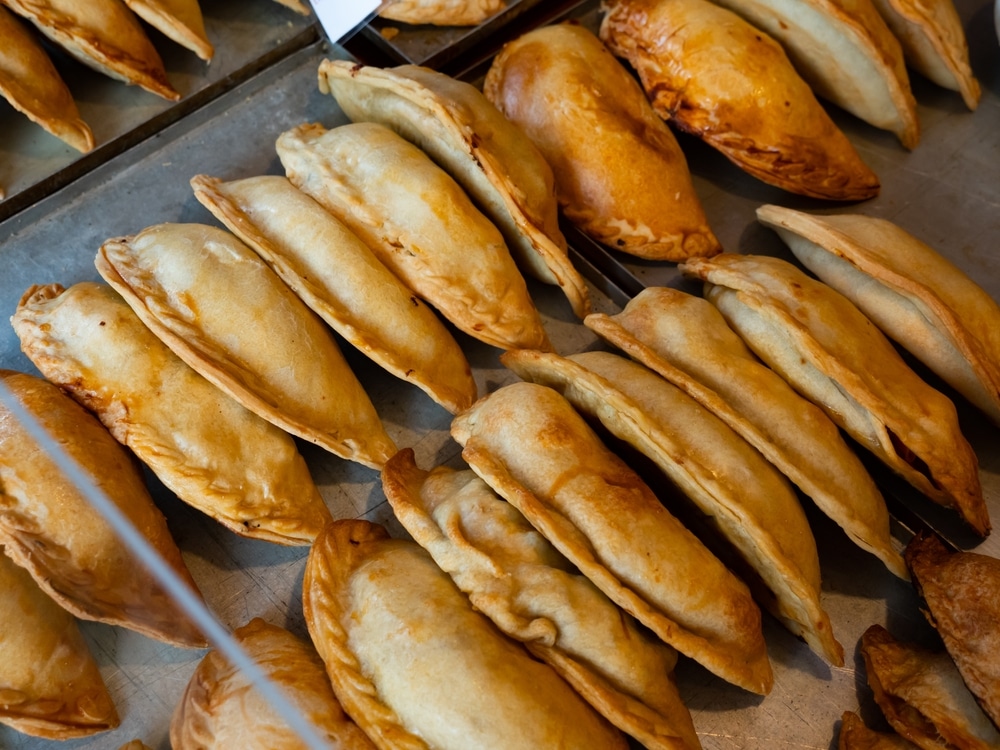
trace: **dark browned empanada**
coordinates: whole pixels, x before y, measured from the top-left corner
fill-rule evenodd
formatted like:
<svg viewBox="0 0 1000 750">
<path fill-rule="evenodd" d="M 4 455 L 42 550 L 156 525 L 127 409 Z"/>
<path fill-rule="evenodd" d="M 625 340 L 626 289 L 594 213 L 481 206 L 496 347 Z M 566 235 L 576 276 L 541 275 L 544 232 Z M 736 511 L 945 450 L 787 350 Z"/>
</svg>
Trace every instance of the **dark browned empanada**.
<svg viewBox="0 0 1000 750">
<path fill-rule="evenodd" d="M 837 750 L 912 750 L 915 746 L 904 738 L 897 734 L 876 731 L 867 727 L 859 715 L 851 711 L 845 711 L 842 716 L 838 740 Z"/>
<path fill-rule="evenodd" d="M 145 21 L 171 39 L 194 52 L 206 62 L 212 59 L 214 52 L 213 46 L 207 37 L 201 10 L 198 0 L 124 0 L 129 8 Z"/>
</svg>

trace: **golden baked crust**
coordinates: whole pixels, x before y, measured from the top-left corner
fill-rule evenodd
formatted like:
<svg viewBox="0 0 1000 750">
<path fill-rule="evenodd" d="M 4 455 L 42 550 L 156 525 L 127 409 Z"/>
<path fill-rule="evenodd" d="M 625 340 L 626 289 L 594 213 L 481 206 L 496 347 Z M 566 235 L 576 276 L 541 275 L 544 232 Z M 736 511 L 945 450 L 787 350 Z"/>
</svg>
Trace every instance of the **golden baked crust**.
<svg viewBox="0 0 1000 750">
<path fill-rule="evenodd" d="M 904 738 L 897 734 L 874 731 L 866 726 L 859 715 L 850 711 L 845 711 L 842 716 L 838 740 L 837 750 L 912 750 L 915 746 Z"/>
<path fill-rule="evenodd" d="M 879 181 L 817 101 L 810 87 L 800 77 L 777 42 L 730 11 L 705 0 L 615 0 L 601 25 L 601 37 L 613 53 L 628 60 L 636 70 L 656 112 L 679 128 L 700 137 L 754 177 L 788 191 L 827 200 L 860 200 L 878 195 Z"/>
<path fill-rule="evenodd" d="M 381 17 L 410 24 L 426 24 L 446 26 L 467 26 L 478 25 L 497 13 L 505 7 L 505 0 L 394 0 L 379 12 Z"/>
<path fill-rule="evenodd" d="M 97 415 L 115 438 L 128 447 L 181 499 L 241 535 L 281 544 L 308 545 L 331 517 L 291 436 L 248 410 L 190 368 L 145 327 L 121 297 L 106 285 L 82 281 L 65 291 L 59 284 L 28 289 L 12 319 L 23 350 L 44 375 Z"/>
<path fill-rule="evenodd" d="M 128 7 L 146 22 L 177 43 L 189 49 L 206 62 L 212 59 L 214 52 L 213 46 L 207 37 L 201 10 L 197 0 L 125 0 Z"/>
<path fill-rule="evenodd" d="M 530 137 L 553 169 L 560 204 L 566 216 L 595 240 L 632 255 L 650 259 L 674 261 L 697 255 L 710 255 L 720 251 L 693 186 L 684 155 L 670 129 L 654 111 L 638 83 L 591 32 L 579 25 L 557 24 L 536 29 L 508 43 L 494 59 L 484 82 L 484 94 Z"/>
</svg>

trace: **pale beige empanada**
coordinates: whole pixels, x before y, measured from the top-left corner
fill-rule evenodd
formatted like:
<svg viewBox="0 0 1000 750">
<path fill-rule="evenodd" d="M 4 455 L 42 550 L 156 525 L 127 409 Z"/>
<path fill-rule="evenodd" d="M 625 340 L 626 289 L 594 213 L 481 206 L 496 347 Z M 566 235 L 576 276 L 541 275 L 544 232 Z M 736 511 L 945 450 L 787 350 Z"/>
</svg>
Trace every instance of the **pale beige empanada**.
<svg viewBox="0 0 1000 750">
<path fill-rule="evenodd" d="M 471 26 L 480 24 L 506 7 L 504 0 L 395 0 L 385 5 L 380 12 L 380 17 L 412 24 L 429 24 L 443 26 Z"/>
<path fill-rule="evenodd" d="M 4 41 L 0 49 L 0 94 L 16 109 L 49 132 L 84 154 L 94 148 L 94 139 L 91 129 L 81 118 L 71 93 L 43 48 L 24 25 L 4 7 L 0 4 L 0 38 Z"/>
<path fill-rule="evenodd" d="M 130 447 L 178 497 L 243 536 L 284 544 L 309 544 L 331 517 L 291 436 L 248 410 L 190 368 L 144 325 L 120 296 L 107 286 L 83 281 L 65 290 L 59 285 L 31 288 L 25 293 L 12 320 L 23 350 L 46 377 L 95 413 L 117 440 Z"/>
<path fill-rule="evenodd" d="M 765 225 L 775 230 L 796 256 L 815 275 L 847 297 L 885 332 L 1000 425 L 1000 305 L 964 272 L 937 251 L 888 220 L 860 215 L 814 215 L 770 205 L 758 208 L 757 217 Z"/>
<path fill-rule="evenodd" d="M 291 182 L 318 201 L 354 231 L 402 281 L 465 333 L 498 348 L 551 348 L 541 319 L 499 230 L 474 205 L 458 184 L 421 150 L 384 125 L 374 123 L 355 123 L 328 130 L 317 124 L 305 124 L 284 133 L 277 139 L 277 152 Z"/>
<path fill-rule="evenodd" d="M 156 639 L 183 647 L 204 647 L 205 637 L 145 568 L 137 562 L 110 524 L 45 452 L 7 408 L 0 407 L 0 539 L 8 556 L 31 573 L 42 589 L 74 616 L 126 627 Z M 198 592 L 163 517 L 147 491 L 137 462 L 91 414 L 52 384 L 22 372 L 0 371 L 0 378 L 21 404 L 117 507 L 195 596 Z"/>
<path fill-rule="evenodd" d="M 119 718 L 98 667 L 73 616 L 40 589 L 30 574 L 7 557 L 0 545 L 0 722 L 28 735 L 58 740 L 87 736 L 118 727 Z"/>
<path fill-rule="evenodd" d="M 903 737 L 893 733 L 875 731 L 867 727 L 859 715 L 851 711 L 845 711 L 842 716 L 838 739 L 837 750 L 912 750 L 915 746 Z"/>
<path fill-rule="evenodd" d="M 469 597 L 474 607 L 492 619 L 507 635 L 525 643 L 531 652 L 549 664 L 607 719 L 651 749 L 674 750 L 701 748 L 690 714 L 681 701 L 673 676 L 677 651 L 661 642 L 615 605 L 546 541 L 513 506 L 501 499 L 471 470 L 456 470 L 441 466 L 425 472 L 416 465 L 412 449 L 403 449 L 387 463 L 382 475 L 383 489 L 400 523 Z"/>
<path fill-rule="evenodd" d="M 296 293 L 340 335 L 392 374 L 416 385 L 453 413 L 468 407 L 476 399 L 477 387 L 464 353 L 441 320 L 375 257 L 367 245 L 336 218 L 282 176 L 260 176 L 226 183 L 200 174 L 190 180 L 197 199 L 236 235 L 259 254 Z"/>
<path fill-rule="evenodd" d="M 142 88 L 169 100 L 178 100 L 181 96 L 170 84 L 159 55 L 137 19 L 121 0 L 4 0 L 10 9 L 29 19 L 47 36 L 87 65 L 108 76 Z"/>
<path fill-rule="evenodd" d="M 785 474 L 861 547 L 878 556 L 897 577 L 908 578 L 901 554 L 892 546 L 886 502 L 867 470 L 842 437 L 835 423 L 817 406 L 799 395 L 784 379 L 758 360 L 710 302 L 681 291 L 660 286 L 643 289 L 618 315 L 593 314 L 584 321 L 588 327 L 677 386 L 723 420 Z"/>
<path fill-rule="evenodd" d="M 132 236 L 108 240 L 101 246 L 96 259 L 97 270 L 127 301 L 141 320 L 186 363 L 252 411 L 271 422 L 342 457 L 377 468 L 396 451 L 369 398 L 348 365 L 327 327 L 250 248 L 222 229 L 198 224 L 159 224 Z"/>
<path fill-rule="evenodd" d="M 475 86 L 429 68 L 407 65 L 385 70 L 344 60 L 324 60 L 319 67 L 320 89 L 333 95 L 344 112 L 353 120 L 384 123 L 418 146 L 458 181 L 501 231 L 521 270 L 544 282 L 560 286 L 580 319 L 589 312 L 590 302 L 585 282 L 569 260 L 567 246 L 558 224 L 558 207 L 551 167 L 519 127 L 505 119 Z"/>
<path fill-rule="evenodd" d="M 704 140 L 754 177 L 785 190 L 827 200 L 862 200 L 879 193 L 879 180 L 818 102 L 808 84 L 797 73 L 779 43 L 732 12 L 707 0 L 614 0 L 600 27 L 600 35 L 613 53 L 631 62 L 656 112 L 676 126 Z"/>
<path fill-rule="evenodd" d="M 569 402 L 553 389 L 530 383 L 515 383 L 494 392 L 452 421 L 452 435 L 464 447 L 463 458 L 495 491 L 518 508 L 539 531 L 611 599 L 671 645 L 726 680 L 757 693 L 768 693 L 773 677 L 761 629 L 761 615 L 746 586 L 722 565 L 665 507 L 634 471 L 607 449 Z"/>
<path fill-rule="evenodd" d="M 212 650 L 198 664 L 172 716 L 170 727 L 171 750 L 208 750 L 212 748 L 250 750 L 301 750 L 304 742 L 274 707 L 260 692 L 246 674 L 232 665 L 219 651 Z M 334 695 L 322 660 L 312 645 L 283 628 L 256 618 L 232 632 L 232 639 L 282 694 L 292 707 L 315 731 L 318 737 L 337 750 L 374 750 L 374 746 L 360 728 L 347 717 Z"/>
<path fill-rule="evenodd" d="M 214 53 L 213 47 L 206 34 L 202 13 L 198 0 L 124 0 L 129 8 L 145 21 L 171 39 L 181 45 L 189 49 L 205 61 L 210 61 Z"/>
<path fill-rule="evenodd" d="M 683 272 L 707 281 L 706 295 L 754 352 L 801 393 L 825 410 L 834 422 L 926 496 L 943 506 L 955 509 L 978 534 L 989 534 L 990 521 L 980 482 L 977 457 L 961 431 L 955 406 L 949 399 L 919 378 L 870 319 L 835 289 L 812 278 L 787 261 L 772 257 L 724 254 L 711 259 L 694 259 L 682 265 Z"/>
<path fill-rule="evenodd" d="M 624 67 L 590 31 L 580 25 L 558 24 L 536 29 L 506 44 L 494 59 L 484 82 L 484 93 L 508 118 L 525 131 L 553 168 L 559 200 L 565 216 L 596 241 L 643 258 L 674 261 L 697 255 L 711 255 L 722 249 L 710 228 L 692 182 L 685 157 L 671 130 L 653 110 L 641 87 Z"/>
<path fill-rule="evenodd" d="M 625 737 L 607 723 L 548 666 L 531 658 L 522 645 L 507 638 L 483 615 L 479 613 L 424 549 L 412 541 L 390 538 L 383 527 L 359 520 L 330 523 L 309 553 L 303 581 L 303 609 L 311 637 L 325 664 L 339 702 L 380 749 L 426 750 L 509 750 L 513 748 L 626 749 Z"/>
</svg>

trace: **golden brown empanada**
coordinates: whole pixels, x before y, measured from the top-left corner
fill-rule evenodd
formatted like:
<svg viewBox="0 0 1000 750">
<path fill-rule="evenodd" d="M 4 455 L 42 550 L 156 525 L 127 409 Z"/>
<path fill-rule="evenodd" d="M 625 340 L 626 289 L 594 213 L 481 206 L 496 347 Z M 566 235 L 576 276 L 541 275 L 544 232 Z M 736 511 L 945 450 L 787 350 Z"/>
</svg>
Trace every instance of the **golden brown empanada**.
<svg viewBox="0 0 1000 750">
<path fill-rule="evenodd" d="M 308 545 L 331 517 L 291 436 L 248 410 L 189 367 L 144 325 L 120 296 L 106 285 L 82 281 L 66 290 L 58 285 L 31 288 L 25 293 L 12 320 L 22 348 L 44 375 L 97 415 L 115 438 L 132 449 L 170 490 L 239 535 L 283 544 Z"/>
<path fill-rule="evenodd" d="M 584 321 L 588 327 L 678 387 L 723 420 L 785 474 L 860 546 L 880 558 L 897 577 L 908 578 L 901 554 L 892 546 L 887 505 L 873 479 L 824 411 L 795 392 L 785 380 L 759 361 L 711 303 L 682 291 L 661 287 L 644 288 L 618 315 L 593 314 Z"/>
<path fill-rule="evenodd" d="M 505 7 L 505 0 L 396 0 L 385 5 L 380 12 L 381 17 L 410 24 L 429 24 L 443 26 L 469 26 L 478 25 L 497 13 Z"/>
<path fill-rule="evenodd" d="M 242 750 L 301 750 L 303 741 L 273 706 L 255 687 L 246 674 L 235 667 L 218 651 L 212 650 L 198 664 L 172 716 L 170 727 L 170 742 L 173 750 L 191 750 L 235 748 Z M 339 750 L 374 750 L 374 746 L 361 729 L 348 718 L 334 695 L 322 661 L 312 644 L 302 640 L 283 628 L 256 618 L 232 632 L 233 640 L 283 695 L 320 738 Z"/>
<path fill-rule="evenodd" d="M 201 9 L 197 0 L 124 0 L 129 8 L 145 21 L 171 39 L 194 52 L 197 56 L 206 61 L 210 61 L 214 53 L 213 47 L 206 34 Z"/>
<path fill-rule="evenodd" d="M 178 100 L 181 96 L 170 84 L 159 55 L 137 19 L 121 0 L 4 0 L 12 10 L 30 20 L 47 36 L 82 62 L 104 74 L 127 83 L 139 85 L 144 89 L 169 100 Z"/>
<path fill-rule="evenodd" d="M 996 624 L 1000 621 L 1000 560 L 980 553 L 949 551 L 936 536 L 921 533 L 912 539 L 906 549 L 905 556 L 914 584 L 924 603 L 924 613 L 938 632 L 967 685 L 996 726 L 1000 726 L 1000 632 Z"/>
<path fill-rule="evenodd" d="M 348 365 L 328 329 L 255 253 L 226 231 L 201 224 L 162 224 L 147 228 L 135 236 L 107 240 L 99 250 L 95 263 L 103 278 L 122 295 L 143 322 L 185 362 L 246 407 L 271 422 L 342 457 L 377 469 L 396 451 L 369 398 Z"/>
<path fill-rule="evenodd" d="M 4 555 L 0 544 L 0 722 L 28 735 L 57 740 L 88 736 L 119 726 L 119 717 L 90 650 L 72 615 L 41 590 L 30 574 Z"/>
<path fill-rule="evenodd" d="M 515 383 L 486 396 L 452 422 L 452 436 L 464 447 L 463 458 L 495 491 L 517 507 L 540 532 L 611 599 L 670 644 L 722 678 L 761 695 L 769 691 L 773 678 L 761 629 L 760 612 L 745 585 L 732 574 L 660 502 L 634 471 L 607 449 L 568 401 L 555 390 L 531 383 Z"/>
<path fill-rule="evenodd" d="M 305 124 L 286 132 L 277 138 L 277 152 L 291 182 L 322 204 L 369 245 L 377 257 L 409 287 L 470 336 L 500 348 L 551 348 L 539 314 L 498 229 L 477 209 L 455 181 L 418 148 L 387 127 L 376 123 L 355 123 L 328 130 L 317 124 Z"/>
<path fill-rule="evenodd" d="M 705 294 L 754 352 L 801 393 L 825 410 L 834 422 L 925 495 L 941 505 L 955 509 L 978 534 L 989 534 L 990 521 L 979 478 L 977 457 L 961 432 L 954 403 L 918 377 L 874 324 L 845 297 L 782 259 L 760 256 L 724 254 L 711 259 L 694 259 L 682 265 L 682 272 L 708 282 Z"/>
<path fill-rule="evenodd" d="M 900 643 L 881 625 L 872 625 L 861 637 L 860 651 L 864 659 L 868 681 L 877 702 L 893 729 L 919 747 L 931 750 L 950 748 L 964 748 L 968 750 L 984 750 L 1000 747 L 1000 734 L 980 708 L 964 683 L 955 665 L 946 652 L 933 652 L 916 645 Z"/>
<path fill-rule="evenodd" d="M 141 740 L 137 739 L 133 739 L 121 746 L 118 750 L 151 750 L 148 746 L 144 744 Z"/>
<path fill-rule="evenodd" d="M 721 247 L 710 228 L 693 185 L 684 154 L 671 131 L 653 109 L 638 83 L 587 28 L 569 23 L 540 27 L 506 44 L 490 66 L 483 91 L 504 115 L 525 131 L 553 167 L 559 201 L 565 215 L 594 240 L 641 258 L 672 261 L 719 252 Z"/>
<path fill-rule="evenodd" d="M 197 199 L 237 236 L 258 253 L 298 296 L 338 333 L 381 366 L 403 380 L 415 384 L 453 414 L 467 407 L 476 399 L 477 387 L 464 353 L 442 321 L 375 257 L 367 245 L 331 214 L 281 176 L 260 176 L 226 183 L 200 174 L 190 180 Z"/>
<path fill-rule="evenodd" d="M 303 581 L 303 609 L 311 637 L 324 661 L 339 702 L 381 750 L 393 748 L 448 750 L 507 750 L 511 748 L 626 749 L 625 739 L 574 692 L 550 667 L 531 658 L 521 645 L 507 638 L 483 615 L 479 613 L 424 549 L 410 540 L 390 539 L 384 528 L 361 520 L 333 521 L 319 537 L 310 552 Z"/>
<path fill-rule="evenodd" d="M 488 616 L 504 633 L 526 644 L 530 652 L 550 665 L 610 721 L 651 749 L 674 750 L 701 748 L 690 714 L 682 703 L 673 676 L 677 653 L 635 622 L 583 576 L 537 532 L 517 509 L 497 496 L 474 472 L 440 466 L 425 472 L 416 465 L 412 449 L 403 449 L 387 463 L 382 475 L 383 489 L 400 523 L 469 597 L 474 607 Z"/>
<path fill-rule="evenodd" d="M 886 732 L 878 732 L 867 727 L 859 715 L 851 711 L 845 711 L 842 716 L 838 740 L 837 750 L 912 750 L 915 746 L 900 735 Z"/>
<path fill-rule="evenodd" d="M 566 241 L 558 225 L 558 208 L 552 171 L 542 154 L 517 126 L 505 119 L 475 86 L 424 67 L 406 65 L 388 69 L 362 65 L 345 60 L 324 60 L 319 66 L 319 83 L 321 90 L 332 94 L 343 111 L 354 121 L 376 122 L 386 125 L 419 147 L 459 183 L 500 230 L 521 270 L 546 283 L 558 285 L 563 290 L 578 317 L 583 318 L 591 308 L 585 281 L 569 260 Z"/>
<path fill-rule="evenodd" d="M 860 200 L 878 195 L 879 181 L 823 109 L 776 41 L 732 12 L 707 0 L 614 0 L 601 25 L 600 34 L 613 53 L 630 61 L 656 111 L 679 128 L 701 138 L 754 177 L 782 189 L 816 198 L 835 200 Z"/>
<path fill-rule="evenodd" d="M 31 573 L 42 589 L 75 616 L 129 628 L 155 639 L 183 647 L 203 647 L 206 641 L 198 629 L 142 565 L 138 564 L 110 524 L 62 472 L 7 408 L 0 407 L 0 539 L 8 556 Z M 22 372 L 0 371 L 0 377 L 22 405 L 121 511 L 194 595 L 198 592 L 163 517 L 147 491 L 137 463 L 93 416 L 52 384 Z"/>
<path fill-rule="evenodd" d="M 91 129 L 81 118 L 71 93 L 43 48 L 25 26 L 4 7 L 0 4 L 0 37 L 3 41 L 0 51 L 0 94 L 16 109 L 49 132 L 84 154 L 94 148 L 94 139 Z"/>
<path fill-rule="evenodd" d="M 1000 425 L 1000 305 L 958 267 L 929 246 L 888 220 L 860 215 L 813 215 L 776 206 L 761 206 L 756 213 L 762 224 L 774 229 L 807 268 L 854 303 L 885 332 Z"/>
</svg>

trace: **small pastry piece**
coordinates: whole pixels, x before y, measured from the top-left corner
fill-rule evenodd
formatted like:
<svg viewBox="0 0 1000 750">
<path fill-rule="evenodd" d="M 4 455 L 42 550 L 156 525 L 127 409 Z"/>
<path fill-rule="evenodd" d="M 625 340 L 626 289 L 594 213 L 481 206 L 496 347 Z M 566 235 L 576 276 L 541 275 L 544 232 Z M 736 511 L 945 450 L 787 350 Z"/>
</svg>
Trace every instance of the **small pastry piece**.
<svg viewBox="0 0 1000 750">
<path fill-rule="evenodd" d="M 383 471 L 383 489 L 400 523 L 469 597 L 474 607 L 488 616 L 506 634 L 525 643 L 530 652 L 550 665 L 607 719 L 651 750 L 693 750 L 701 747 L 689 712 L 681 701 L 673 675 L 677 654 L 617 607 L 545 540 L 514 507 L 500 498 L 471 470 L 456 470 L 441 466 L 427 472 L 416 466 L 412 449 L 403 449 L 390 460 Z"/>
<path fill-rule="evenodd" d="M 214 52 L 213 46 L 207 37 L 201 9 L 197 0 L 125 0 L 128 7 L 146 22 L 177 43 L 189 49 L 206 62 L 212 59 Z"/>
<path fill-rule="evenodd" d="M 84 281 L 65 290 L 59 285 L 29 288 L 12 319 L 23 350 L 46 377 L 96 414 L 115 438 L 132 450 L 180 498 L 242 536 L 288 545 L 308 545 L 331 517 L 291 436 L 248 410 L 185 364 L 139 320 L 122 298 L 108 286 Z"/>
<path fill-rule="evenodd" d="M 324 662 L 338 700 L 379 749 L 404 748 L 415 750 L 507 750 L 511 748 L 626 749 L 625 738 L 609 725 L 548 666 L 531 658 L 521 645 L 507 638 L 483 615 L 479 613 L 424 549 L 410 540 L 390 539 L 384 528 L 359 519 L 332 522 L 319 537 L 309 553 L 303 581 L 303 609 L 311 637 Z"/>
<path fill-rule="evenodd" d="M 475 26 L 485 21 L 505 7 L 505 0 L 395 0 L 385 5 L 379 13 L 382 18 L 413 24 L 428 24 L 442 26 Z"/>
<path fill-rule="evenodd" d="M 204 750 L 234 748 L 245 750 L 301 750 L 303 741 L 243 672 L 233 666 L 220 652 L 213 650 L 198 664 L 172 716 L 170 727 L 170 742 L 173 750 Z M 283 695 L 297 712 L 314 728 L 319 738 L 338 750 L 374 750 L 374 746 L 360 728 L 347 717 L 334 695 L 322 661 L 312 644 L 302 640 L 283 628 L 256 618 L 232 632 L 233 640 Z"/>
<path fill-rule="evenodd" d="M 7 557 L 0 545 L 0 723 L 28 735 L 56 740 L 83 737 L 112 729 L 119 725 L 118 714 L 101 676 L 99 669 L 73 616 L 40 589 L 30 574 Z"/>
<path fill-rule="evenodd" d="M 605 594 L 668 643 L 729 682 L 762 695 L 770 690 L 773 678 L 761 629 L 761 615 L 746 586 L 724 567 L 697 538 L 674 518 L 636 473 L 606 448 L 567 400 L 553 389 L 530 383 L 515 383 L 492 393 L 452 421 L 452 435 L 463 447 L 463 458 L 495 491 L 514 505 L 565 556 Z"/>
<path fill-rule="evenodd" d="M 319 65 L 319 89 L 332 94 L 343 111 L 354 121 L 376 122 L 386 125 L 423 150 L 464 188 L 480 208 L 499 227 L 511 252 L 522 271 L 546 283 L 560 286 L 580 319 L 589 312 L 590 303 L 585 281 L 569 260 L 566 241 L 558 225 L 558 208 L 552 171 L 542 154 L 519 128 L 505 118 L 475 86 L 427 68 L 410 65 L 384 69 L 343 60 L 325 60 Z"/>
<path fill-rule="evenodd" d="M 618 315 L 593 314 L 584 321 L 589 328 L 687 393 L 742 436 L 801 489 L 862 548 L 879 557 L 890 571 L 904 579 L 909 577 L 901 555 L 891 543 L 888 508 L 878 488 L 856 454 L 847 445 L 836 426 L 821 408 L 799 395 L 783 378 L 759 361 L 710 302 L 672 288 L 654 287 L 643 290 Z"/>
<path fill-rule="evenodd" d="M 376 123 L 353 123 L 327 131 L 319 124 L 305 124 L 284 133 L 277 139 L 277 152 L 291 182 L 322 204 L 369 245 L 377 257 L 409 287 L 465 333 L 498 348 L 551 348 L 539 314 L 498 229 L 477 209 L 455 181 L 418 148 L 387 127 Z"/>
<path fill-rule="evenodd" d="M 761 206 L 757 211 L 758 221 L 775 230 L 803 265 L 850 300 L 891 338 L 895 340 L 1000 425 L 1000 305 L 959 268 L 923 242 L 887 220 L 859 215 L 813 215 L 776 206 Z"/>
<path fill-rule="evenodd" d="M 42 589 L 75 616 L 129 628 L 152 638 L 183 647 L 200 648 L 206 643 L 198 628 L 127 549 L 109 523 L 61 471 L 7 408 L 0 406 L 0 539 L 8 556 L 31 573 Z M 120 510 L 194 595 L 198 591 L 162 516 L 150 497 L 136 462 L 93 416 L 52 384 L 24 373 L 0 371 L 5 385 L 35 419 Z"/>
<path fill-rule="evenodd" d="M 0 52 L 0 94 L 16 109 L 49 132 L 82 153 L 90 152 L 95 145 L 91 129 L 81 118 L 71 93 L 43 48 L 25 26 L 4 7 L 0 4 L 0 39 L 4 40 Z"/>
<path fill-rule="evenodd" d="M 719 252 L 721 248 L 710 228 L 694 188 L 683 152 L 670 129 L 653 110 L 640 85 L 592 33 L 582 26 L 565 23 L 538 28 L 506 44 L 491 65 L 484 84 L 484 92 L 503 114 L 524 130 L 552 166 L 561 207 L 567 217 L 592 239 L 637 257 L 671 261 Z"/>
<path fill-rule="evenodd" d="M 868 681 L 876 701 L 892 727 L 902 736 L 925 750 L 964 748 L 971 750 L 987 750 L 1000 746 L 1000 734 L 980 708 L 964 683 L 955 665 L 946 652 L 932 652 L 918 646 L 899 642 L 881 625 L 873 625 L 862 635 L 860 651 L 864 659 Z"/>
<path fill-rule="evenodd" d="M 372 253 L 368 246 L 331 214 L 281 176 L 259 176 L 227 183 L 200 174 L 190 180 L 197 199 L 238 237 L 258 253 L 292 290 L 339 334 L 381 366 L 399 378 L 414 383 L 453 414 L 469 406 L 476 399 L 477 387 L 467 360 L 457 342 L 435 313 L 402 284 Z"/>
<path fill-rule="evenodd" d="M 293 10 L 302 15 L 309 15 L 310 11 L 309 6 L 300 0 L 275 0 L 280 4 Z"/>
<path fill-rule="evenodd" d="M 148 746 L 144 744 L 141 740 L 137 739 L 133 739 L 120 747 L 119 750 L 151 750 Z"/>
<path fill-rule="evenodd" d="M 600 34 L 613 53 L 630 61 L 659 116 L 710 144 L 745 171 L 764 182 L 795 193 L 826 200 L 861 200 L 878 195 L 879 181 L 824 110 L 776 41 L 732 12 L 705 0 L 614 0 L 601 25 Z"/>
<path fill-rule="evenodd" d="M 47 36 L 82 62 L 104 74 L 129 84 L 135 84 L 152 93 L 172 101 L 180 100 L 180 95 L 169 83 L 160 57 L 138 20 L 121 0 L 4 0 L 10 9 L 30 20 Z"/>
<path fill-rule="evenodd" d="M 938 632 L 967 685 L 996 726 L 1000 726 L 1000 631 L 996 625 L 1000 620 L 1000 559 L 973 552 L 950 552 L 937 537 L 919 533 L 907 546 L 905 557 L 915 586 L 924 603 L 924 613 Z"/>
<path fill-rule="evenodd" d="M 838 740 L 837 750 L 913 750 L 914 745 L 898 734 L 874 731 L 866 726 L 859 715 L 851 711 L 845 711 L 842 716 Z"/>
<path fill-rule="evenodd" d="M 844 296 L 785 261 L 771 257 L 725 254 L 712 259 L 694 259 L 682 265 L 682 272 L 708 282 L 705 294 L 755 353 L 801 393 L 825 410 L 836 424 L 934 502 L 957 511 L 974 531 L 984 536 L 990 532 L 990 520 L 980 484 L 977 457 L 961 431 L 954 403 L 918 377 L 875 325 Z"/>
<path fill-rule="evenodd" d="M 122 295 L 143 322 L 186 363 L 247 408 L 271 422 L 340 456 L 377 469 L 396 451 L 369 398 L 348 365 L 328 329 L 255 253 L 222 229 L 198 224 L 162 224 L 147 228 L 135 236 L 107 240 L 99 250 L 95 265 L 106 281 Z"/>
</svg>

